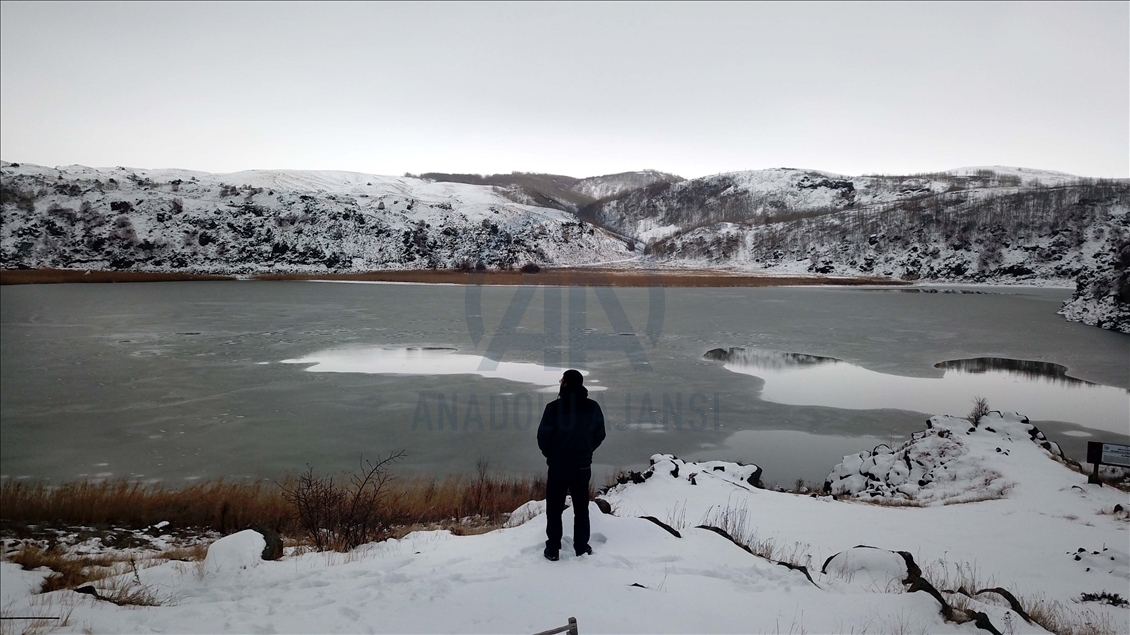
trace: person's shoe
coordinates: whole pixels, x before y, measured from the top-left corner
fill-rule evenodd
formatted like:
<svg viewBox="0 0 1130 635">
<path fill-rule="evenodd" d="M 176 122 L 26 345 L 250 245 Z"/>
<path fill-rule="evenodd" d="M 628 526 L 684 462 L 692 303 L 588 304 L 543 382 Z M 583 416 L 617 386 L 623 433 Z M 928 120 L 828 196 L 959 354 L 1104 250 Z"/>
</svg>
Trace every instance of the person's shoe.
<svg viewBox="0 0 1130 635">
<path fill-rule="evenodd" d="M 591 546 L 587 545 L 575 548 L 575 552 L 578 557 L 585 555 L 592 555 L 593 553 Z"/>
<path fill-rule="evenodd" d="M 543 554 L 546 559 L 550 561 L 559 561 L 559 551 L 546 547 Z"/>
</svg>

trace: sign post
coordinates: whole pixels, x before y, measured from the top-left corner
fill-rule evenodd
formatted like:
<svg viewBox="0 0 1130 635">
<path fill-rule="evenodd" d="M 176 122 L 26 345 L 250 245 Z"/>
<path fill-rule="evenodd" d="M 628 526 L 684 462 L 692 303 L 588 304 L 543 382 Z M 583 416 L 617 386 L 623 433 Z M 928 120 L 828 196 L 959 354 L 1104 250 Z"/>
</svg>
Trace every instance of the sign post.
<svg viewBox="0 0 1130 635">
<path fill-rule="evenodd" d="M 1087 461 L 1093 465 L 1093 470 L 1088 479 L 1089 483 L 1101 484 L 1099 477 L 1099 465 L 1106 465 L 1130 468 L 1130 445 L 1093 442 L 1088 442 L 1087 451 Z"/>
</svg>

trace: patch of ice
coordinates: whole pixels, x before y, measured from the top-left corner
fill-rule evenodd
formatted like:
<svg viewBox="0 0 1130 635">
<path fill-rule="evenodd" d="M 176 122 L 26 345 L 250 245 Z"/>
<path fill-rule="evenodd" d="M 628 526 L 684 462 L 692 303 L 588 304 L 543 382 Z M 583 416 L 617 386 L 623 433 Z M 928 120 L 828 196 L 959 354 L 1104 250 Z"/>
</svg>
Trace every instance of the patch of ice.
<svg viewBox="0 0 1130 635">
<path fill-rule="evenodd" d="M 759 377 L 766 381 L 760 395 L 762 400 L 793 405 L 811 405 L 862 410 L 892 408 L 928 413 L 937 412 L 962 415 L 969 410 L 971 395 L 983 395 L 993 404 L 1023 404 L 1026 412 L 1035 420 L 1051 420 L 1071 422 L 1096 429 L 1125 435 L 1129 432 L 1130 404 L 1127 391 L 1116 387 L 1088 384 L 1066 384 L 999 371 L 973 373 L 950 369 L 940 378 L 907 377 L 872 371 L 853 364 L 830 358 L 755 350 L 731 349 L 726 355 L 709 354 L 710 358 L 725 362 L 725 368 L 733 372 Z"/>
<path fill-rule="evenodd" d="M 456 349 L 364 347 L 321 351 L 300 358 L 281 360 L 283 364 L 313 364 L 305 370 L 315 372 L 422 375 L 450 375 L 471 374 L 529 384 L 555 390 L 565 369 L 533 363 L 496 361 L 479 355 L 460 353 Z M 590 391 L 605 390 L 603 386 L 589 386 Z M 589 372 L 581 370 L 583 376 Z"/>
</svg>

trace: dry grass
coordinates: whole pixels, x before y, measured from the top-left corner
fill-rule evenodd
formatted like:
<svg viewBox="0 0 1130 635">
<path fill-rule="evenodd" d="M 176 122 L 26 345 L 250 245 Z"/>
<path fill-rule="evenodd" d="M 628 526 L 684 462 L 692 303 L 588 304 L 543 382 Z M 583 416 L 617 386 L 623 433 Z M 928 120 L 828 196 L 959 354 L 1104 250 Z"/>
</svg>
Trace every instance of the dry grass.
<svg viewBox="0 0 1130 635">
<path fill-rule="evenodd" d="M 31 543 L 24 543 L 13 553 L 5 556 L 5 560 L 12 561 L 28 571 L 44 567 L 51 569 L 52 573 L 44 579 L 40 590 L 44 593 L 62 589 L 71 589 L 115 574 L 117 564 L 128 560 L 128 556 L 117 554 L 107 553 L 96 555 L 85 555 L 69 553 L 57 547 L 45 547 Z"/>
<path fill-rule="evenodd" d="M 45 635 L 60 628 L 65 628 L 72 625 L 70 621 L 74 606 L 74 599 L 70 597 L 59 598 L 55 596 L 35 596 L 29 599 L 29 607 L 16 609 L 14 598 L 5 604 L 0 612 L 9 617 L 24 617 L 32 619 L 8 620 L 0 620 L 0 635 Z"/>
<path fill-rule="evenodd" d="M 222 532 L 255 524 L 259 524 L 279 530 L 290 525 L 290 510 L 278 487 L 271 483 L 240 483 L 220 481 L 197 484 L 179 488 L 118 480 L 105 482 L 75 482 L 57 486 L 11 481 L 0 484 L 0 507 L 4 521 L 20 523 L 59 523 L 69 525 L 110 525 L 133 528 L 143 528 L 167 520 L 178 528 L 213 529 Z"/>
<path fill-rule="evenodd" d="M 1118 632 L 1109 615 L 1086 609 L 1072 608 L 1054 600 L 1049 600 L 1042 596 L 1023 596 L 1013 592 L 1020 605 L 1034 623 L 1057 635 L 1114 635 Z M 970 595 L 975 595 L 977 591 L 999 586 L 993 576 L 984 577 L 975 564 L 961 563 L 954 565 L 941 561 L 937 561 L 923 568 L 923 575 L 947 596 L 947 601 L 956 609 L 972 608 Z M 1021 619 L 1016 627 L 1021 628 L 1025 625 Z M 976 595 L 978 600 L 987 599 L 980 595 Z"/>
<path fill-rule="evenodd" d="M 1069 457 L 1061 457 L 1049 451 L 1050 457 L 1074 472 L 1081 474 L 1090 478 L 1093 472 L 1091 468 L 1080 463 Z M 1116 478 L 1108 474 L 1102 474 L 1100 471 L 1099 480 L 1102 485 L 1112 487 L 1124 492 L 1130 492 L 1130 478 L 1124 477 Z"/>
<path fill-rule="evenodd" d="M 1032 620 L 1045 629 L 1058 635 L 1115 635 L 1119 632 L 1108 614 L 1100 613 L 1087 609 L 1076 609 L 1070 608 L 1057 601 L 1039 597 L 1033 600 L 1029 598 L 1019 598 Z"/>
<path fill-rule="evenodd" d="M 523 504 L 532 500 L 544 499 L 545 493 L 545 480 L 540 477 L 510 477 L 482 474 L 469 477 L 460 475 L 442 478 L 424 477 L 401 479 L 391 483 L 390 513 L 398 524 L 424 524 L 478 517 L 492 521 L 501 521 L 508 514 Z M 590 491 L 590 498 L 594 497 L 594 492 Z"/>
<path fill-rule="evenodd" d="M 294 537 L 302 532 L 291 508 L 284 496 L 284 488 L 293 486 L 293 478 L 278 484 L 265 482 L 241 483 L 218 481 L 201 483 L 182 488 L 117 481 L 96 483 L 78 482 L 57 486 L 11 481 L 0 484 L 0 513 L 6 525 L 59 524 L 69 526 L 109 526 L 140 529 L 168 520 L 173 528 L 215 530 L 226 534 L 257 524 Z M 389 526 L 440 525 L 448 528 L 469 529 L 463 519 L 471 519 L 471 524 L 488 525 L 502 522 L 507 514 L 528 501 L 545 498 L 545 481 L 539 477 L 500 476 L 484 471 L 473 476 L 455 475 L 442 478 L 420 477 L 399 478 L 389 482 L 382 517 Z"/>
<path fill-rule="evenodd" d="M 137 565 L 134 561 L 130 561 L 128 571 L 115 576 L 105 578 L 95 585 L 98 599 L 110 602 L 119 606 L 158 606 L 170 602 L 171 598 L 160 597 L 156 591 L 141 582 Z"/>
<path fill-rule="evenodd" d="M 812 561 L 809 544 L 796 542 L 790 546 L 780 545 L 772 538 L 761 538 L 753 525 L 745 502 L 736 507 L 730 506 L 723 508 L 709 508 L 699 524 L 718 528 L 730 535 L 734 542 L 747 548 L 755 555 L 774 562 L 783 562 L 795 566 L 811 567 Z"/>
<path fill-rule="evenodd" d="M 14 270 L 0 270 L 0 285 L 19 284 L 89 283 L 141 282 L 188 281 L 213 280 L 234 280 L 236 276 L 228 275 L 198 274 L 174 272 L 103 271 L 46 269 Z"/>
</svg>

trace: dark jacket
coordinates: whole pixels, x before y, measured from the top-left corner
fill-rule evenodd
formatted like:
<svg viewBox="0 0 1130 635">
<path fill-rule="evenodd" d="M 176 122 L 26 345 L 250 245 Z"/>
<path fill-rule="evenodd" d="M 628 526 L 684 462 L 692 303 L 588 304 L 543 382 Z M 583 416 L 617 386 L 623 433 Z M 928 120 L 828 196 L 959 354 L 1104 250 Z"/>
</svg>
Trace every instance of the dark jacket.
<svg viewBox="0 0 1130 635">
<path fill-rule="evenodd" d="M 562 388 L 559 398 L 546 405 L 538 430 L 538 446 L 550 465 L 558 464 L 573 467 L 585 467 L 591 465 L 593 453 L 606 437 L 604 417 L 599 404 L 587 397 L 588 391 L 582 386 L 575 388 L 566 386 Z"/>
</svg>

